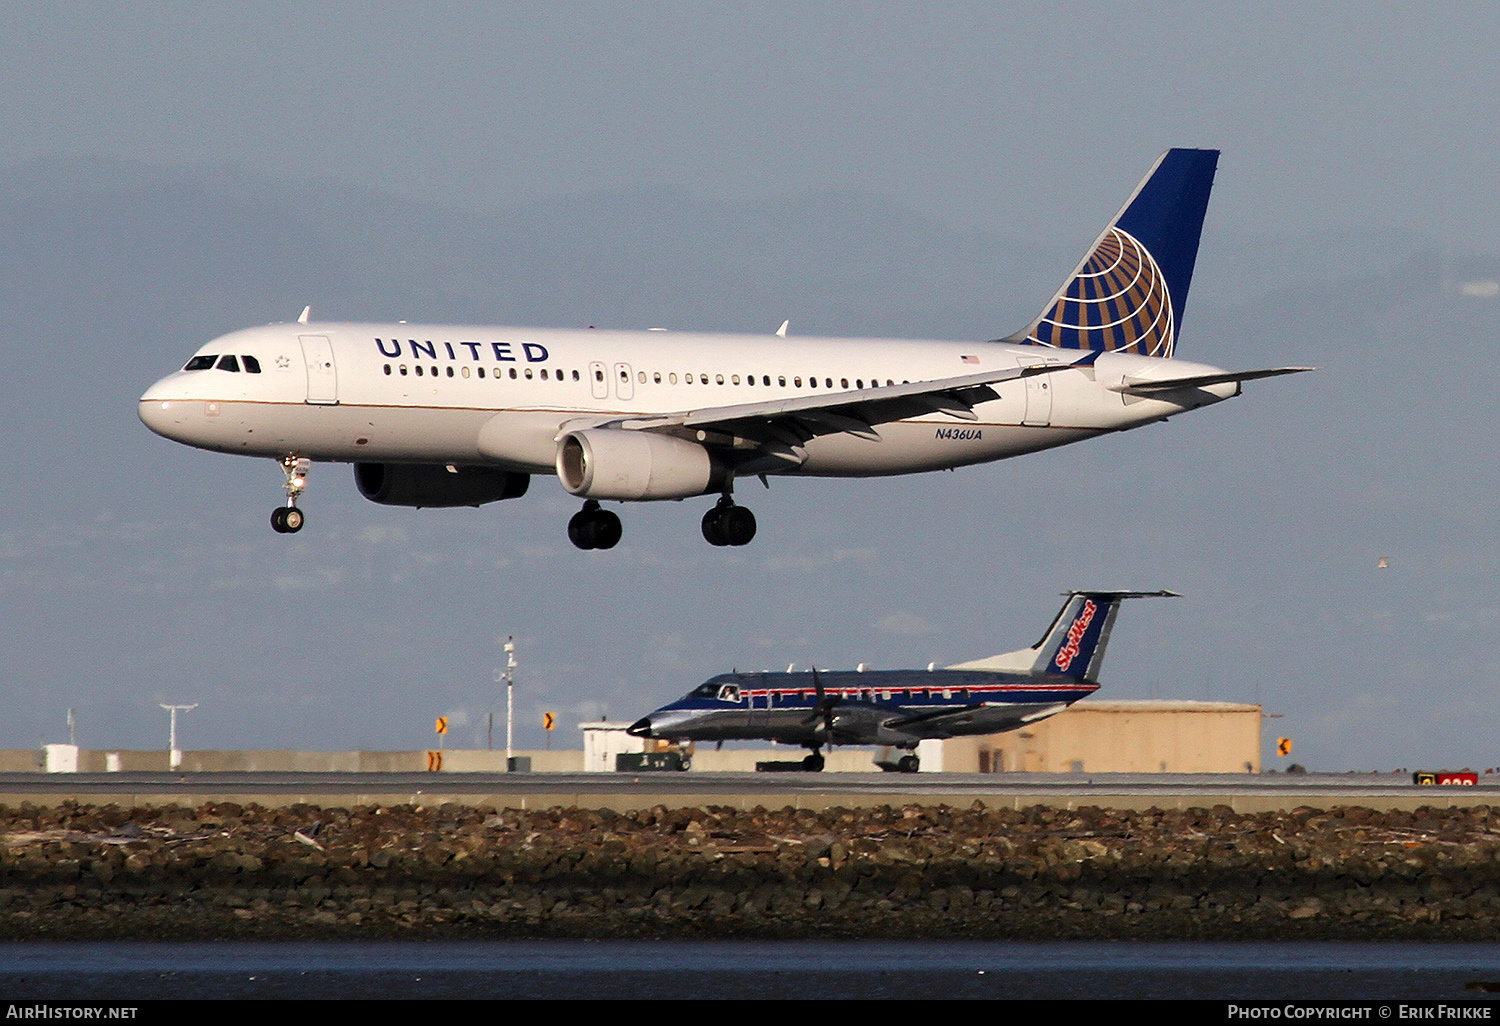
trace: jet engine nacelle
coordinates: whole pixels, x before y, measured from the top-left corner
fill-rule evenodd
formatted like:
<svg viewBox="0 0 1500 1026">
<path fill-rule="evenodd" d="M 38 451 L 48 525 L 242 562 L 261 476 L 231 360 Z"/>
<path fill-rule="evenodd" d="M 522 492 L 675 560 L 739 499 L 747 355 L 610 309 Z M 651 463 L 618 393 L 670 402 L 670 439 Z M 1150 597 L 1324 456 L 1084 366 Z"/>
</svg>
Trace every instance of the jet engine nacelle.
<svg viewBox="0 0 1500 1026">
<path fill-rule="evenodd" d="M 556 471 L 567 492 L 589 499 L 638 500 L 679 499 L 721 490 L 729 470 L 702 445 L 672 436 L 643 431 L 601 428 L 569 432 L 559 440 L 556 459 Z"/>
<path fill-rule="evenodd" d="M 365 498 L 380 504 L 428 508 L 472 506 L 518 497 L 526 493 L 529 483 L 529 474 L 507 472 L 488 467 L 406 464 L 357 463 L 354 468 L 357 488 Z"/>
</svg>

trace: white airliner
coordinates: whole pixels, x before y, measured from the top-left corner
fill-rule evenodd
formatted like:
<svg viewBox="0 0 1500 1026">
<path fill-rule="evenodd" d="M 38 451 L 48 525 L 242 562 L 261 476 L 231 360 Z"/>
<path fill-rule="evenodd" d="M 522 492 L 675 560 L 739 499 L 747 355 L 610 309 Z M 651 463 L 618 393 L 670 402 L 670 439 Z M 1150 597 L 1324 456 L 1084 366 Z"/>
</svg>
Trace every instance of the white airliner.
<svg viewBox="0 0 1500 1026">
<path fill-rule="evenodd" d="M 1310 369 L 1297 366 L 1234 373 L 1172 358 L 1216 165 L 1218 151 L 1175 149 L 1163 155 L 1038 317 L 1016 334 L 992 342 L 798 337 L 746 335 L 406 324 L 311 323 L 307 320 L 242 330 L 215 339 L 141 396 L 138 414 L 151 431 L 203 449 L 276 459 L 284 470 L 286 500 L 270 518 L 278 533 L 297 532 L 305 520 L 298 505 L 312 462 L 351 462 L 360 493 L 378 503 L 419 507 L 472 506 L 522 496 L 533 474 L 553 474 L 585 504 L 567 526 L 578 548 L 610 549 L 621 539 L 621 520 L 599 502 L 721 497 L 703 518 L 703 535 L 714 545 L 744 545 L 755 536 L 755 517 L 732 499 L 735 479 L 753 476 L 876 476 L 933 471 L 1003 459 L 1161 420 L 1239 394 L 1241 381 Z"/>
</svg>

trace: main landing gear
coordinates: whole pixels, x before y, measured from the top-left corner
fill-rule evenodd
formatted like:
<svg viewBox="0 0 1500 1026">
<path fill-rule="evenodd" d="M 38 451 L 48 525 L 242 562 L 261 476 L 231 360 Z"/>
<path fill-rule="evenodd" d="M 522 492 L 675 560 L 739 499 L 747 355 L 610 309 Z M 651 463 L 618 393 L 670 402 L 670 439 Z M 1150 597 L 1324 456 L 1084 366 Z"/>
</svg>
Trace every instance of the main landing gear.
<svg viewBox="0 0 1500 1026">
<path fill-rule="evenodd" d="M 311 463 L 309 459 L 288 455 L 280 461 L 286 479 L 284 487 L 287 497 L 286 505 L 274 509 L 271 515 L 271 525 L 276 533 L 296 533 L 302 529 L 304 522 L 304 514 L 297 506 L 297 502 L 306 486 L 308 473 Z"/>
<path fill-rule="evenodd" d="M 825 763 L 825 759 L 819 747 L 808 746 L 813 748 L 810 753 L 803 759 L 802 764 L 804 770 L 810 772 L 820 772 L 824 769 Z"/>
<path fill-rule="evenodd" d="M 754 515 L 748 508 L 737 505 L 727 493 L 702 518 L 702 532 L 705 539 L 714 546 L 744 546 L 755 537 L 757 527 Z M 579 549 L 609 549 L 614 547 L 622 537 L 621 519 L 614 513 L 602 508 L 597 500 L 586 500 L 582 509 L 571 518 L 567 528 L 569 540 Z"/>
<path fill-rule="evenodd" d="M 568 538 L 578 549 L 609 549 L 614 547 L 622 537 L 622 526 L 619 517 L 613 512 L 602 509 L 597 500 L 588 500 L 581 511 L 571 518 L 568 525 Z"/>
<path fill-rule="evenodd" d="M 702 522 L 702 532 L 705 539 L 713 546 L 742 546 L 749 543 L 756 534 L 756 519 L 748 508 L 735 504 L 731 496 L 727 494 L 719 499 L 717 504 L 704 515 Z"/>
</svg>

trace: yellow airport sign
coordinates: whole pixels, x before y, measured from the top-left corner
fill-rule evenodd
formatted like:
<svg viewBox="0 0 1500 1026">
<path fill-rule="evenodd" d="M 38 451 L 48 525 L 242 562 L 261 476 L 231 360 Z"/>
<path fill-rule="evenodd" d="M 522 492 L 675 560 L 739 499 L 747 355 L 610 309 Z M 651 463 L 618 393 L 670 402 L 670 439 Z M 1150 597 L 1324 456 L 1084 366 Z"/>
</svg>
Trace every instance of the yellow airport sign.
<svg viewBox="0 0 1500 1026">
<path fill-rule="evenodd" d="M 544 712 L 544 729 L 550 731 L 554 729 L 555 723 L 555 715 L 551 712 Z"/>
<path fill-rule="evenodd" d="M 1277 744 L 1277 754 L 1282 757 L 1290 755 L 1292 751 L 1293 745 L 1292 739 L 1283 737 L 1278 739 Z"/>
<path fill-rule="evenodd" d="M 445 735 L 448 731 L 448 722 L 446 717 L 438 717 L 436 720 L 435 730 L 438 735 Z"/>
</svg>

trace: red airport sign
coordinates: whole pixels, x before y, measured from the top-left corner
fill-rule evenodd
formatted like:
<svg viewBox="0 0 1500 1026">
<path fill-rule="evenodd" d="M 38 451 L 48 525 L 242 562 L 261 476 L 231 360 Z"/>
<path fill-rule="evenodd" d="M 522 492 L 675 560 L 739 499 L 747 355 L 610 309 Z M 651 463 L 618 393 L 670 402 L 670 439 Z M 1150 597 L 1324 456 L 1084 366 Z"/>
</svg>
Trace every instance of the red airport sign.
<svg viewBox="0 0 1500 1026">
<path fill-rule="evenodd" d="M 1413 774 L 1413 783 L 1421 786 L 1448 785 L 1473 786 L 1478 784 L 1478 774 L 1474 772 L 1418 771 Z"/>
</svg>

